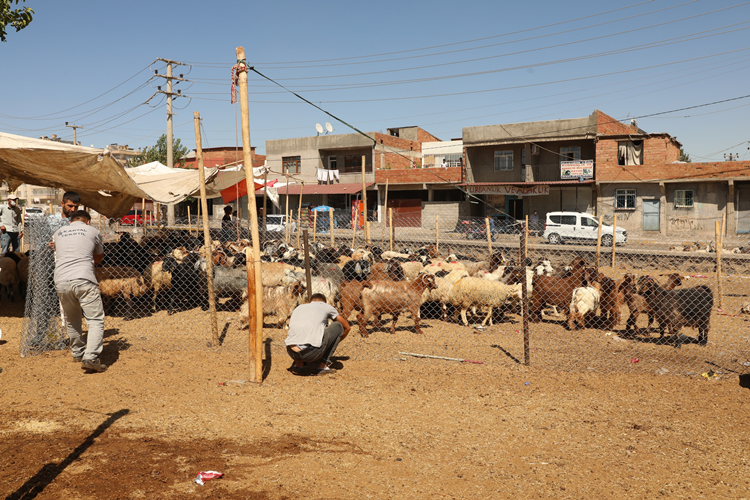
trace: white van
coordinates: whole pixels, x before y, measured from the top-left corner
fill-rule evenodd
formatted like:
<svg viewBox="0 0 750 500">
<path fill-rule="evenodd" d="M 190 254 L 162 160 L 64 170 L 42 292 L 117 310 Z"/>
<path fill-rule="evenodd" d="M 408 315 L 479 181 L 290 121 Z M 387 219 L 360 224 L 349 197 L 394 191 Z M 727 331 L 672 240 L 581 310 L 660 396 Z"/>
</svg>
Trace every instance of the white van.
<svg viewBox="0 0 750 500">
<path fill-rule="evenodd" d="M 543 235 L 551 244 L 562 244 L 567 241 L 580 241 L 597 242 L 599 221 L 591 215 L 586 213 L 561 211 L 547 213 L 545 227 Z M 613 227 L 607 223 L 603 223 L 601 230 L 601 244 L 610 247 L 613 243 Z M 622 244 L 627 241 L 626 230 L 617 227 L 616 244 Z"/>
<path fill-rule="evenodd" d="M 272 215 L 270 214 L 266 216 L 267 230 L 269 232 L 281 232 L 286 231 L 288 222 L 286 215 Z M 291 222 L 292 227 L 292 231 L 296 231 L 296 221 Z"/>
</svg>

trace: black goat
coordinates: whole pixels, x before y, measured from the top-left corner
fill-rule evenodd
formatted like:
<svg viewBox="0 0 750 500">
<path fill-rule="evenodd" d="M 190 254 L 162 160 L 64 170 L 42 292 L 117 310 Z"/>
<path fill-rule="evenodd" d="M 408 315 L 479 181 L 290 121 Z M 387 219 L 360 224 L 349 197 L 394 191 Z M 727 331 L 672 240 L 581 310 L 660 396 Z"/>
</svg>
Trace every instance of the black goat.
<svg viewBox="0 0 750 500">
<path fill-rule="evenodd" d="M 644 297 L 655 318 L 659 322 L 660 338 L 662 338 L 666 328 L 672 336 L 678 334 L 683 326 L 690 326 L 698 329 L 698 344 L 707 345 L 711 312 L 714 301 L 713 293 L 709 287 L 704 285 L 686 289 L 668 290 L 661 287 L 650 275 L 641 281 L 640 293 Z"/>
</svg>

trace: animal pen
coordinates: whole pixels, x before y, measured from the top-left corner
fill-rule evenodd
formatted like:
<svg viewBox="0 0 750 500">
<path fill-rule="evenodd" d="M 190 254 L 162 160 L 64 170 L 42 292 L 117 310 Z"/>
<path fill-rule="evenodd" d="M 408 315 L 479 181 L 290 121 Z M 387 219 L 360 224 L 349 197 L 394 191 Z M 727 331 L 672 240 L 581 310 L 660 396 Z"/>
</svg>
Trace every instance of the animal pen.
<svg viewBox="0 0 750 500">
<path fill-rule="evenodd" d="M 289 362 L 284 343 L 288 318 L 296 305 L 307 300 L 310 293 L 322 293 L 353 325 L 336 352 L 337 358 L 396 363 L 412 354 L 514 367 L 522 364 L 556 370 L 692 375 L 750 373 L 748 298 L 750 294 L 750 255 L 743 253 L 741 241 L 725 241 L 718 226 L 715 240 L 686 247 L 683 242 L 632 238 L 620 246 L 551 244 L 517 224 L 516 234 L 495 234 L 488 223 L 486 234 L 466 233 L 462 228 L 482 224 L 422 220 L 422 227 L 398 227 L 369 220 L 369 242 L 364 230 L 352 225 L 350 216 L 333 211 L 297 220 L 295 231 L 260 232 L 263 308 L 263 354 L 266 361 Z M 210 223 L 211 249 L 204 248 L 202 220 L 193 218 L 168 227 L 139 227 L 137 232 L 105 223 L 102 227 L 106 259 L 96 269 L 105 306 L 105 345 L 115 342 L 116 348 L 166 352 L 184 350 L 248 351 L 247 265 L 252 259 L 249 221 L 243 218 L 232 231 Z M 68 348 L 53 282 L 54 253 L 48 245 L 54 228 L 44 218 L 32 221 L 25 230 L 30 256 L 21 356 Z M 334 223 L 321 225 L 318 216 Z M 209 280 L 207 260 L 213 264 Z"/>
</svg>

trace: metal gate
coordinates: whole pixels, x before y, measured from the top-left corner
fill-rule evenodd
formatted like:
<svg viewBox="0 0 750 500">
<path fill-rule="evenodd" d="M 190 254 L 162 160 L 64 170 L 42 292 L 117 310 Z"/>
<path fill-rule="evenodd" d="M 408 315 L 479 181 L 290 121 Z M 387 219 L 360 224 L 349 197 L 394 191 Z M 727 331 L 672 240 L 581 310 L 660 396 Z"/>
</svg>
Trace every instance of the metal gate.
<svg viewBox="0 0 750 500">
<path fill-rule="evenodd" d="M 660 200 L 656 199 L 642 199 L 643 213 L 643 231 L 660 231 Z"/>
</svg>

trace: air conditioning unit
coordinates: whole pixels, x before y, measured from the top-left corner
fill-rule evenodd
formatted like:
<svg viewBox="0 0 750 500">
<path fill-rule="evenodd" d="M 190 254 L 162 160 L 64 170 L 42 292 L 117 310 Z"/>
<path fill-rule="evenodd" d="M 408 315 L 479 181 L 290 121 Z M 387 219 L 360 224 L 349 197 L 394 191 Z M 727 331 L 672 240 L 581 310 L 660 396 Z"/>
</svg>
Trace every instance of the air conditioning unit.
<svg viewBox="0 0 750 500">
<path fill-rule="evenodd" d="M 540 149 L 538 145 L 534 144 L 532 144 L 531 149 L 531 154 L 536 156 L 539 155 Z"/>
</svg>

